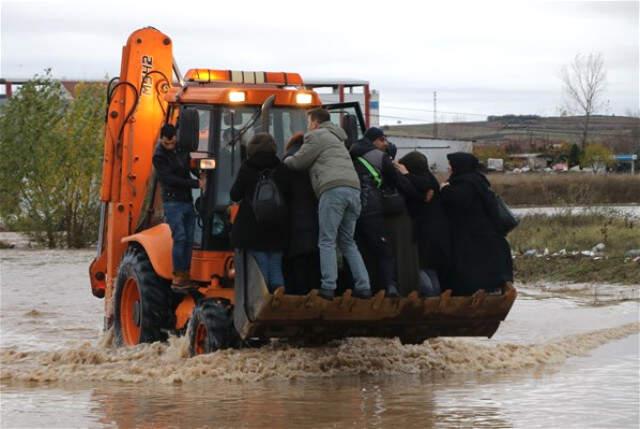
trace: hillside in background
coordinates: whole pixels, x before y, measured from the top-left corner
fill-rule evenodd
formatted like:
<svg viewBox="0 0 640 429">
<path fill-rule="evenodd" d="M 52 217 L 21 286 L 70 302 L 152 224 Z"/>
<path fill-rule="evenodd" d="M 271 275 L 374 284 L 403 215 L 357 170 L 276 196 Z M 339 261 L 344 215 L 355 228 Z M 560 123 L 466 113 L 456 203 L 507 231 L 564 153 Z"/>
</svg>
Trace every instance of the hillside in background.
<svg viewBox="0 0 640 429">
<path fill-rule="evenodd" d="M 574 143 L 580 142 L 584 117 L 580 116 L 554 117 L 542 117 L 534 115 L 506 115 L 502 116 L 489 116 L 487 121 L 443 123 L 437 124 L 437 137 L 455 139 L 472 140 L 478 145 L 504 145 L 510 152 L 517 152 L 541 149 L 551 144 Z M 636 152 L 640 143 L 640 118 L 616 116 L 592 116 L 590 128 L 590 141 L 604 144 L 617 152 Z M 384 126 L 388 136 L 435 137 L 434 124 L 417 124 L 415 125 L 400 125 Z"/>
</svg>

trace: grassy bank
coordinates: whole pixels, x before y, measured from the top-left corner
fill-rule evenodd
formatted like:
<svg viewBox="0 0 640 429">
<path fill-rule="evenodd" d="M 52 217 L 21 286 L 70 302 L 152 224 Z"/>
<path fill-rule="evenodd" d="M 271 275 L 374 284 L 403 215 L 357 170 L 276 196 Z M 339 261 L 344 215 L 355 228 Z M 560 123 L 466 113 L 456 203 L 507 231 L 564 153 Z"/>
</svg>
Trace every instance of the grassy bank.
<svg viewBox="0 0 640 429">
<path fill-rule="evenodd" d="M 585 258 L 546 258 L 521 258 L 514 261 L 515 278 L 518 282 L 553 281 L 588 283 L 612 283 L 634 285 L 640 285 L 640 264 L 629 260 L 625 262 L 624 258 L 611 258 L 596 260 Z"/>
<path fill-rule="evenodd" d="M 494 190 L 503 197 L 508 204 L 516 206 L 549 205 L 576 205 L 640 203 L 640 174 L 635 176 L 618 174 L 603 175 L 581 174 L 565 173 L 567 174 L 492 174 L 488 176 Z"/>
<path fill-rule="evenodd" d="M 587 215 L 559 215 L 551 217 L 536 215 L 524 217 L 519 227 L 510 234 L 508 238 L 516 257 L 514 263 L 516 280 L 525 282 L 538 280 L 635 284 L 640 284 L 640 262 L 629 256 L 625 257 L 631 249 L 640 249 L 640 221 L 631 219 L 615 218 L 600 214 Z M 604 244 L 604 249 L 594 252 L 594 247 L 600 243 Z"/>
</svg>

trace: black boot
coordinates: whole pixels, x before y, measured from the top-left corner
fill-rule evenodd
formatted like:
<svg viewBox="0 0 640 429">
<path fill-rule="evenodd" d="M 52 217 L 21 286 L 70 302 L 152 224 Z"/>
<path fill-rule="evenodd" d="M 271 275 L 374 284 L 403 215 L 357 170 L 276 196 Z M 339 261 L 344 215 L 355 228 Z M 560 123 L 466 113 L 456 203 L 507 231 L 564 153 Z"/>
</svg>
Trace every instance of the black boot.
<svg viewBox="0 0 640 429">
<path fill-rule="evenodd" d="M 367 299 L 371 298 L 372 294 L 370 289 L 359 290 L 355 289 L 354 289 L 352 295 L 353 297 L 363 299 Z"/>
<path fill-rule="evenodd" d="M 393 298 L 398 298 L 400 295 L 397 288 L 393 283 L 386 288 L 386 297 Z"/>
<path fill-rule="evenodd" d="M 334 290 L 332 290 L 326 289 L 322 287 L 318 289 L 318 296 L 326 300 L 332 301 L 334 298 L 335 293 Z"/>
</svg>

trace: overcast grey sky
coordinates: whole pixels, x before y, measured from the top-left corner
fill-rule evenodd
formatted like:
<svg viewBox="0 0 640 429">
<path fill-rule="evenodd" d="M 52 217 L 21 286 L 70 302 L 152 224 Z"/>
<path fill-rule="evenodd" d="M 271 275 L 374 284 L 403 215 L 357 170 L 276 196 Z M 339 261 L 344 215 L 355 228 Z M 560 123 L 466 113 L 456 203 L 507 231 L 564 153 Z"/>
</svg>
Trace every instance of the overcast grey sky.
<svg viewBox="0 0 640 429">
<path fill-rule="evenodd" d="M 578 53 L 602 52 L 608 75 L 605 113 L 621 115 L 639 109 L 639 2 L 445 1 L 430 2 L 396 0 L 357 2 L 326 0 L 320 2 L 298 1 L 137 1 L 77 1 L 71 0 L 21 1 L 1 0 L 1 54 L 0 75 L 6 78 L 29 77 L 50 67 L 57 78 L 94 79 L 118 75 L 121 49 L 130 33 L 139 27 L 154 26 L 169 35 L 174 41 L 174 54 L 183 72 L 190 68 L 199 67 L 300 72 L 303 77 L 367 79 L 380 93 L 381 123 L 395 123 L 398 116 L 404 123 L 432 121 L 432 91 L 438 91 L 438 111 L 461 114 L 441 114 L 438 120 L 461 120 L 482 119 L 479 115 L 512 113 L 525 114 L 556 115 L 562 102 L 560 71 Z"/>
</svg>

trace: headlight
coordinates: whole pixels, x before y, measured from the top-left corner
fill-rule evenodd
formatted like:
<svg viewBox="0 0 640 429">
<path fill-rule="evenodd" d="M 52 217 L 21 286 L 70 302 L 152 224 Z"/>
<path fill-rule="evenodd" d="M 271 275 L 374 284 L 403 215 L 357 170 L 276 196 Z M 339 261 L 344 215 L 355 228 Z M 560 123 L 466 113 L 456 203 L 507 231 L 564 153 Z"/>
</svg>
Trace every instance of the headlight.
<svg viewBox="0 0 640 429">
<path fill-rule="evenodd" d="M 311 104 L 313 100 L 312 94 L 308 93 L 297 93 L 296 96 L 296 103 L 305 105 L 307 104 Z"/>
<path fill-rule="evenodd" d="M 229 101 L 233 103 L 245 102 L 246 100 L 246 93 L 243 91 L 230 91 L 228 94 Z"/>
</svg>

